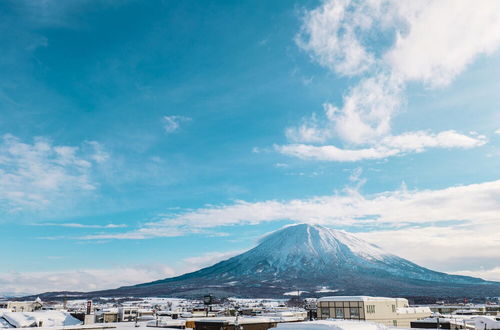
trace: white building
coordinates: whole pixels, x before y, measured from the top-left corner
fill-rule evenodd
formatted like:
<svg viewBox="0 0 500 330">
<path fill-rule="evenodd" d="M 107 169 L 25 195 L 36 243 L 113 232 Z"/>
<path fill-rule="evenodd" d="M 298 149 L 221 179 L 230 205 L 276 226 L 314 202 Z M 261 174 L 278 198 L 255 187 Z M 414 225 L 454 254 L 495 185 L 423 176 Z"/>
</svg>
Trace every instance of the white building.
<svg viewBox="0 0 500 330">
<path fill-rule="evenodd" d="M 362 320 L 371 321 L 391 326 L 410 327 L 410 322 L 419 319 L 431 316 L 431 310 L 427 307 L 409 307 L 408 299 L 400 298 L 370 297 L 368 296 L 334 296 L 332 297 L 325 297 L 318 299 L 317 310 L 317 315 L 318 319 L 339 319 Z"/>
<path fill-rule="evenodd" d="M 40 298 L 35 299 L 37 300 L 31 301 L 0 301 L 0 309 L 5 309 L 14 312 L 33 312 L 42 309 L 43 305 L 43 304 Z"/>
</svg>

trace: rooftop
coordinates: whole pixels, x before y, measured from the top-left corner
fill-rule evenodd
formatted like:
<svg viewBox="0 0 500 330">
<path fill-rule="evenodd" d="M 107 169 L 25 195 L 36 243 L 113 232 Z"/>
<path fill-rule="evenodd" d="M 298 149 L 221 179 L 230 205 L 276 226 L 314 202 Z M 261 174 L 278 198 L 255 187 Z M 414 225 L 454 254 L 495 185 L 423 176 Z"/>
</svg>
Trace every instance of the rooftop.
<svg viewBox="0 0 500 330">
<path fill-rule="evenodd" d="M 402 298 L 394 298 L 382 297 L 362 296 L 329 296 L 327 297 L 323 297 L 318 299 L 319 302 L 324 301 L 364 301 L 362 302 L 371 301 L 393 301 L 397 299 L 404 299 Z"/>
</svg>

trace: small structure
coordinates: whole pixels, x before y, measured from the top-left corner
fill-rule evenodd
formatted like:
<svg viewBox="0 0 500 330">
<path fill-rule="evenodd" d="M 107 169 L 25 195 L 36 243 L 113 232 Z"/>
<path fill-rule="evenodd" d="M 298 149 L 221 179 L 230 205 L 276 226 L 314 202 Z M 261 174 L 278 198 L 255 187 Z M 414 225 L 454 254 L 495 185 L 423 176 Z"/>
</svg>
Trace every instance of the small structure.
<svg viewBox="0 0 500 330">
<path fill-rule="evenodd" d="M 167 317 L 160 317 L 155 320 L 147 323 L 147 327 L 167 328 L 170 329 L 185 329 L 186 327 L 186 320 L 174 319 Z"/>
<path fill-rule="evenodd" d="M 13 312 L 33 312 L 42 309 L 43 305 L 43 304 L 40 298 L 35 299 L 37 300 L 31 301 L 0 301 L 0 309 L 5 309 L 9 310 Z"/>
<path fill-rule="evenodd" d="M 481 317 L 476 317 L 472 320 L 474 320 L 475 329 L 496 330 L 500 329 L 500 318 L 498 319 L 493 317 L 483 316 L 479 316 Z"/>
<path fill-rule="evenodd" d="M 318 299 L 318 319 L 342 319 L 371 321 L 390 326 L 410 327 L 410 322 L 419 319 L 425 318 L 431 316 L 431 310 L 427 307 L 409 307 L 408 299 L 400 298 L 370 297 L 368 296 L 334 296 L 332 297 L 325 297 Z"/>
<path fill-rule="evenodd" d="M 414 321 L 410 323 L 412 329 L 443 329 L 460 330 L 464 329 L 475 330 L 474 321 L 471 319 L 462 318 L 464 319 L 459 319 L 448 317 L 432 317 Z M 477 329 L 481 330 L 485 327 Z"/>
<path fill-rule="evenodd" d="M 134 321 L 138 318 L 139 314 L 139 308 L 135 307 L 119 307 L 118 310 L 118 320 L 121 322 L 127 322 Z"/>
<path fill-rule="evenodd" d="M 232 318 L 227 318 L 213 319 L 209 318 L 205 319 L 199 319 L 191 321 L 186 321 L 186 327 L 195 329 L 196 330 L 267 330 L 276 327 L 278 323 L 266 318 L 259 318 L 255 317 L 241 318 L 236 319 L 231 317 Z"/>
</svg>

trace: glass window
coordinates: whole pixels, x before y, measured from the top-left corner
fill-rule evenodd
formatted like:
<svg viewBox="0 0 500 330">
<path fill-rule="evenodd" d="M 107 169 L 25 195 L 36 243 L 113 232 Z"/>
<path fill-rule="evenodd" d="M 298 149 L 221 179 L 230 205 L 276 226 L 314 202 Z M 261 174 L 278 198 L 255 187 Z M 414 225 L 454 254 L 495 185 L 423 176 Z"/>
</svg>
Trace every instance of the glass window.
<svg viewBox="0 0 500 330">
<path fill-rule="evenodd" d="M 330 315 L 329 308 L 321 308 L 321 317 L 324 318 L 330 318 Z"/>
<path fill-rule="evenodd" d="M 359 309 L 356 307 L 351 307 L 350 310 L 350 314 L 351 318 L 359 318 L 360 314 L 359 313 Z"/>
<path fill-rule="evenodd" d="M 339 318 L 344 318 L 344 313 L 343 308 L 341 308 L 337 307 L 336 309 L 335 307 L 335 312 L 336 316 L 334 317 Z"/>
</svg>

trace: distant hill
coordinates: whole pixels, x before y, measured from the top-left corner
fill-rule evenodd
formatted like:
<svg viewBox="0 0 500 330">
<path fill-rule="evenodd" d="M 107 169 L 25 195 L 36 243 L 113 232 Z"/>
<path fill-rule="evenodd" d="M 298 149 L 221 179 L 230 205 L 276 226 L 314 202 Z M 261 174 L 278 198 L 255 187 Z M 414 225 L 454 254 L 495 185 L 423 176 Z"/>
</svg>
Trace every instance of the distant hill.
<svg viewBox="0 0 500 330">
<path fill-rule="evenodd" d="M 445 274 L 427 269 L 383 250 L 344 231 L 335 230 L 315 225 L 299 224 L 285 227 L 268 235 L 253 249 L 212 266 L 179 276 L 117 289 L 83 293 L 72 293 L 67 295 L 86 297 L 109 296 L 162 296 L 197 297 L 209 293 L 220 296 L 261 297 L 281 297 L 285 294 L 292 294 L 299 289 L 305 296 L 348 295 L 458 297 L 471 297 L 500 296 L 500 283 L 487 281 L 477 278 Z M 53 297 L 62 293 L 45 293 L 40 297 Z"/>
</svg>

